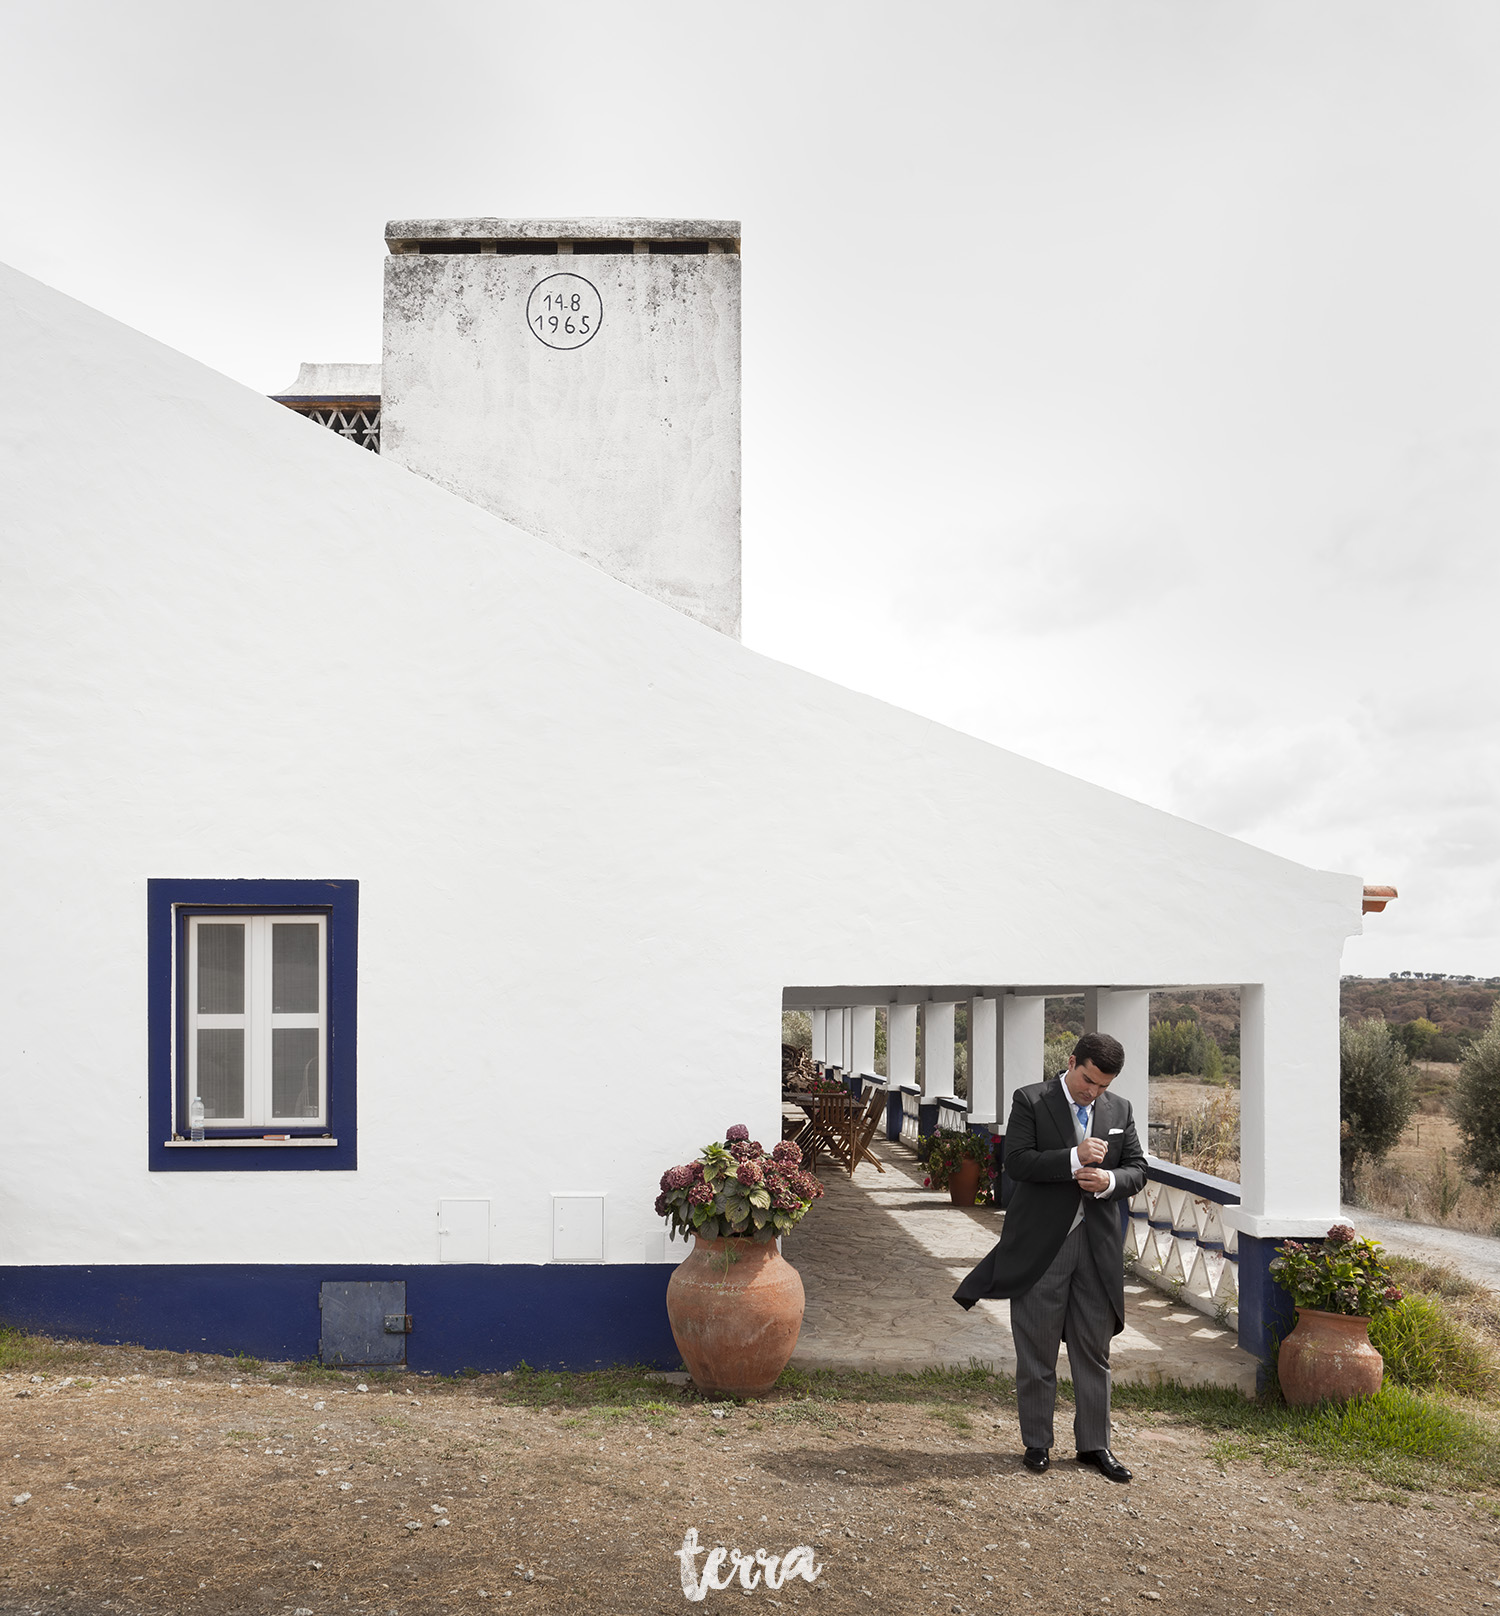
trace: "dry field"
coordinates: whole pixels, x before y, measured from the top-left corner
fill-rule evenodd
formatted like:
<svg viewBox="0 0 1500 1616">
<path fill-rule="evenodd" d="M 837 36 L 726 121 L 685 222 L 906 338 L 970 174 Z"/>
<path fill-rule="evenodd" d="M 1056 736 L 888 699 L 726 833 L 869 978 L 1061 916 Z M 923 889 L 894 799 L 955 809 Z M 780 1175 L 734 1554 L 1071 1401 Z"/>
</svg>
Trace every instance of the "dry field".
<svg viewBox="0 0 1500 1616">
<path fill-rule="evenodd" d="M 42 1613 L 432 1616 L 524 1611 L 533 1616 L 636 1616 L 685 1608 L 678 1552 L 690 1527 L 703 1545 L 779 1554 L 806 1543 L 821 1568 L 815 1581 L 708 1592 L 705 1603 L 835 1613 L 1133 1610 L 1403 1613 L 1500 1606 L 1500 1524 L 1493 1499 L 1381 1491 L 1341 1471 L 1267 1471 L 1260 1460 L 1215 1457 L 1209 1434 L 1163 1413 L 1120 1411 L 1115 1447 L 1137 1471 L 1132 1487 L 1113 1486 L 1064 1457 L 1041 1479 L 1020 1468 L 1014 1411 L 1005 1385 L 971 1373 L 968 1385 L 860 1402 L 779 1395 L 763 1405 L 712 1408 L 677 1385 L 633 1382 L 636 1405 L 584 1406 L 564 1377 L 532 1377 L 521 1395 L 502 1376 L 454 1382 L 286 1373 L 126 1348 L 65 1347 L 0 1379 L 4 1477 L 0 1539 L 0 1611 Z"/>
<path fill-rule="evenodd" d="M 1382 1163 L 1362 1169 L 1357 1182 L 1357 1203 L 1379 1213 L 1486 1235 L 1500 1235 L 1500 1183 L 1483 1187 L 1470 1184 L 1459 1165 L 1460 1137 L 1444 1103 L 1458 1077 L 1458 1065 L 1418 1062 L 1419 1106 L 1398 1143 Z"/>
</svg>

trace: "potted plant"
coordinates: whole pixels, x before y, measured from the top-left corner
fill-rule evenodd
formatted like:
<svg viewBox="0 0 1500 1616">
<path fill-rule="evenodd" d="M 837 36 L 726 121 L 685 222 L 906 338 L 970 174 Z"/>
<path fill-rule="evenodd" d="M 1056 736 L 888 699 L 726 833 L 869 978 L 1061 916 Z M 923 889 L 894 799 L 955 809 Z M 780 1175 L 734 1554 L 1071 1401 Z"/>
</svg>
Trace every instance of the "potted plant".
<svg viewBox="0 0 1500 1616">
<path fill-rule="evenodd" d="M 679 1351 L 699 1390 L 709 1395 L 743 1398 L 764 1395 L 775 1382 L 794 1350 L 804 1309 L 804 1290 L 799 1274 L 780 1254 L 777 1239 L 794 1227 L 824 1188 L 802 1165 L 801 1148 L 787 1140 L 767 1154 L 743 1124 L 729 1128 L 724 1142 L 708 1144 L 694 1162 L 665 1171 L 655 1209 L 679 1236 L 694 1235 L 694 1248 L 672 1274 L 667 1291 L 668 1316 Z"/>
<path fill-rule="evenodd" d="M 953 1204 L 967 1207 L 988 1204 L 992 1195 L 990 1177 L 994 1141 L 988 1133 L 981 1134 L 968 1131 L 941 1130 L 928 1140 L 923 1160 L 926 1169 L 925 1186 L 937 1189 L 947 1188 Z"/>
<path fill-rule="evenodd" d="M 1343 1399 L 1376 1393 L 1382 1383 L 1384 1362 L 1367 1337 L 1370 1320 L 1401 1301 L 1403 1292 L 1393 1283 L 1379 1244 L 1358 1239 L 1351 1225 L 1335 1224 L 1321 1244 L 1283 1241 L 1269 1265 L 1270 1276 L 1290 1295 L 1298 1310 L 1297 1325 L 1280 1345 L 1277 1376 L 1286 1402 L 1302 1406 L 1327 1398 Z"/>
</svg>

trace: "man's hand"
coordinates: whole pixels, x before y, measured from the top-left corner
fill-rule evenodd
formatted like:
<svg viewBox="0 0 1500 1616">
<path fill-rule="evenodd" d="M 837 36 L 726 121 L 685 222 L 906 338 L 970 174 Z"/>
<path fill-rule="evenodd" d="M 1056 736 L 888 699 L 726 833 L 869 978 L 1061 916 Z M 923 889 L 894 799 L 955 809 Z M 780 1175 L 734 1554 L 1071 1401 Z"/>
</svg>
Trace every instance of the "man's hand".
<svg viewBox="0 0 1500 1616">
<path fill-rule="evenodd" d="M 1088 1135 L 1077 1147 L 1080 1165 L 1095 1165 L 1103 1162 L 1107 1153 L 1107 1146 L 1104 1139 Z"/>
<path fill-rule="evenodd" d="M 1094 1167 L 1083 1167 L 1074 1175 L 1075 1181 L 1084 1193 L 1095 1194 L 1104 1191 L 1109 1187 L 1110 1180 L 1109 1173 Z"/>
</svg>

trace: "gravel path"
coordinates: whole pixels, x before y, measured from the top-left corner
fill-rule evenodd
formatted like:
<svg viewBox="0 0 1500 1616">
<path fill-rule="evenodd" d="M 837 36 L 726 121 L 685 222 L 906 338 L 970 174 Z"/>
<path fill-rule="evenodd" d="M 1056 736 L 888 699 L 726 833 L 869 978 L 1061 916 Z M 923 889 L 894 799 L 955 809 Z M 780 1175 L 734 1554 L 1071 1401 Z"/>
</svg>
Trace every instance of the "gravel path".
<svg viewBox="0 0 1500 1616">
<path fill-rule="evenodd" d="M 1343 1216 L 1360 1231 L 1377 1239 L 1393 1253 L 1437 1263 L 1448 1263 L 1472 1281 L 1500 1292 L 1500 1239 L 1400 1219 L 1382 1218 L 1362 1209 L 1347 1206 L 1342 1208 Z"/>
</svg>

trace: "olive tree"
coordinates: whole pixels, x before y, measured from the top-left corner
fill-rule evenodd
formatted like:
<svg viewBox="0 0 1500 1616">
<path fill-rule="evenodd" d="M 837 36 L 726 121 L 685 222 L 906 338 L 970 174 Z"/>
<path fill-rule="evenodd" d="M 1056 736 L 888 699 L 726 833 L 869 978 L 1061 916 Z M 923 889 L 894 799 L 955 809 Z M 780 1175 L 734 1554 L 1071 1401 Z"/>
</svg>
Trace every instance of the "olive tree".
<svg viewBox="0 0 1500 1616">
<path fill-rule="evenodd" d="M 1463 1158 L 1466 1166 L 1482 1180 L 1500 1176 L 1500 1003 L 1496 1004 L 1488 1027 L 1464 1054 L 1450 1107 L 1463 1141 Z"/>
<path fill-rule="evenodd" d="M 1362 1160 L 1379 1160 L 1397 1143 L 1416 1105 L 1414 1072 L 1404 1048 L 1383 1019 L 1357 1021 L 1341 1020 L 1340 1030 L 1341 1165 L 1345 1196 L 1351 1192 L 1354 1172 Z"/>
</svg>

